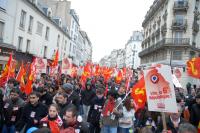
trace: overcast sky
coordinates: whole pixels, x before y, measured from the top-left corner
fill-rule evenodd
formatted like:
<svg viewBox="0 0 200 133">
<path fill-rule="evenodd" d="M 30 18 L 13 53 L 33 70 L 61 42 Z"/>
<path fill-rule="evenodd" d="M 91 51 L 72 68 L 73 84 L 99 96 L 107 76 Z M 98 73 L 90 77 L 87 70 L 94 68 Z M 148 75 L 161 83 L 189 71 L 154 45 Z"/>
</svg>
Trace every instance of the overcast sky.
<svg viewBox="0 0 200 133">
<path fill-rule="evenodd" d="M 126 43 L 132 34 L 133 31 L 137 30 L 142 31 L 142 22 L 146 13 L 152 4 L 154 0 L 70 0 L 72 5 L 71 4 L 71 8 L 75 9 L 79 17 L 80 26 L 82 30 L 86 31 L 92 43 L 93 47 L 93 61 L 98 61 L 104 56 L 109 54 L 114 49 L 124 48 Z"/>
</svg>

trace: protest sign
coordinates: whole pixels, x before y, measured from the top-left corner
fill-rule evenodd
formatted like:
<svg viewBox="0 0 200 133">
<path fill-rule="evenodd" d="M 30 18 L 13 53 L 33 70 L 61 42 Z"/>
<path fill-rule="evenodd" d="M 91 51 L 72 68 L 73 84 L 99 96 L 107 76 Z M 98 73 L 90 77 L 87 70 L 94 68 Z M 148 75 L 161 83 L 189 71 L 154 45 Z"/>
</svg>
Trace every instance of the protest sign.
<svg viewBox="0 0 200 133">
<path fill-rule="evenodd" d="M 172 79 L 171 67 L 166 65 L 157 65 L 155 66 L 150 68 L 144 71 L 145 84 L 146 88 L 147 99 L 148 103 L 148 107 L 149 111 L 166 112 L 177 113 L 177 105 L 175 97 L 175 93 L 173 84 Z"/>
</svg>

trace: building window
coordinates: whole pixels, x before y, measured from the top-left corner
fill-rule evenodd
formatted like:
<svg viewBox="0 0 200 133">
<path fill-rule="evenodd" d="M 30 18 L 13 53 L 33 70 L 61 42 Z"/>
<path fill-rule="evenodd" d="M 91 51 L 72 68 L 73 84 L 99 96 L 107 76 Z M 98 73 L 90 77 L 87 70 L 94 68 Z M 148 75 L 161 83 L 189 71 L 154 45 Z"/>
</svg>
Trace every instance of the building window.
<svg viewBox="0 0 200 133">
<path fill-rule="evenodd" d="M 66 50 L 67 46 L 67 40 L 65 40 L 64 50 L 66 51 L 67 49 Z"/>
<path fill-rule="evenodd" d="M 4 30 L 4 22 L 1 22 L 0 20 L 0 42 L 3 42 L 3 38 Z"/>
<path fill-rule="evenodd" d="M 78 40 L 77 39 L 77 36 L 75 34 L 74 36 L 74 41 Z"/>
<path fill-rule="evenodd" d="M 173 51 L 173 60 L 182 60 L 182 51 L 178 50 L 174 50 L 176 51 Z"/>
<path fill-rule="evenodd" d="M 76 48 L 77 47 L 73 46 L 73 53 L 76 54 Z"/>
<path fill-rule="evenodd" d="M 27 40 L 26 49 L 26 53 L 29 53 L 30 51 L 30 45 L 31 41 L 29 40 Z"/>
<path fill-rule="evenodd" d="M 45 39 L 48 40 L 49 40 L 49 27 L 47 25 L 46 30 Z"/>
<path fill-rule="evenodd" d="M 184 15 L 177 15 L 175 16 L 176 20 L 176 24 L 178 25 L 180 25 L 184 24 Z"/>
<path fill-rule="evenodd" d="M 47 46 L 44 46 L 44 58 L 47 58 Z"/>
<path fill-rule="evenodd" d="M 42 36 L 43 26 L 43 24 L 39 22 L 37 22 L 37 29 L 36 33 Z"/>
<path fill-rule="evenodd" d="M 23 38 L 19 36 L 18 39 L 18 50 L 21 51 L 22 51 L 23 39 Z"/>
<path fill-rule="evenodd" d="M 31 16 L 29 17 L 29 21 L 28 32 L 31 33 L 32 33 L 33 21 L 33 17 Z"/>
<path fill-rule="evenodd" d="M 184 32 L 180 32 L 179 31 L 175 32 L 175 33 L 174 37 L 175 36 L 174 40 L 173 40 L 175 44 L 182 44 L 183 39 L 182 41 L 183 33 Z"/>
<path fill-rule="evenodd" d="M 21 12 L 20 23 L 20 25 L 19 26 L 24 29 L 25 27 L 26 13 L 23 9 Z"/>
<path fill-rule="evenodd" d="M 72 50 L 71 51 L 72 48 L 72 44 L 70 43 L 69 51 L 71 52 Z"/>
<path fill-rule="evenodd" d="M 58 35 L 57 42 L 57 47 L 59 47 L 60 39 L 60 35 Z"/>
</svg>

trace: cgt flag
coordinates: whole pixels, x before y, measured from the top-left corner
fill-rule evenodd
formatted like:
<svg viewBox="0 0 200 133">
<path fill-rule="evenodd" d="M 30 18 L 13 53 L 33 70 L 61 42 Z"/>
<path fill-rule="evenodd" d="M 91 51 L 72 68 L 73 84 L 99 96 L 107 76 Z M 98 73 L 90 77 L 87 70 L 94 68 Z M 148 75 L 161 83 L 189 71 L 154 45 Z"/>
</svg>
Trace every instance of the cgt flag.
<svg viewBox="0 0 200 133">
<path fill-rule="evenodd" d="M 116 83 L 119 84 L 121 83 L 123 77 L 122 72 L 122 70 L 119 69 L 118 73 L 115 79 Z"/>
<path fill-rule="evenodd" d="M 53 61 L 51 65 L 51 66 L 55 66 L 54 67 L 58 65 L 59 55 L 59 54 L 58 50 L 57 50 L 55 55 L 53 59 Z"/>
<path fill-rule="evenodd" d="M 12 68 L 13 60 L 12 55 L 11 53 L 8 61 L 0 77 L 0 86 L 4 86 L 8 80 L 12 75 L 13 71 L 12 73 L 13 69 L 12 71 L 13 67 Z"/>
<path fill-rule="evenodd" d="M 192 58 L 191 60 L 187 61 L 187 72 L 189 76 L 196 78 L 200 78 L 200 57 L 196 57 L 198 58 Z"/>
<path fill-rule="evenodd" d="M 34 60 L 31 64 L 30 69 L 30 73 L 28 77 L 27 83 L 26 83 L 24 92 L 28 95 L 32 92 L 32 85 L 36 75 L 36 65 L 35 58 Z"/>
<path fill-rule="evenodd" d="M 24 77 L 26 74 L 26 73 L 23 62 L 22 63 L 20 69 L 17 75 L 16 80 L 19 81 L 20 85 L 20 88 L 22 92 L 24 92 L 25 86 Z"/>
<path fill-rule="evenodd" d="M 134 86 L 132 89 L 131 93 L 131 97 L 134 99 L 135 105 L 135 109 L 137 110 L 141 108 L 145 108 L 144 107 L 147 100 L 146 95 L 145 83 L 144 78 L 143 76 Z"/>
</svg>

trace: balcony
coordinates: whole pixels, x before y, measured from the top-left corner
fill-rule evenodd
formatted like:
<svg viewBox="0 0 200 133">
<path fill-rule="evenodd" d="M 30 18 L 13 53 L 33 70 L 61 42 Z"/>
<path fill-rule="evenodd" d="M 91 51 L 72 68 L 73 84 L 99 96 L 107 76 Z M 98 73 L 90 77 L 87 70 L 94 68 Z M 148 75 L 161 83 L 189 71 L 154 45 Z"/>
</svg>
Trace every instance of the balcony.
<svg viewBox="0 0 200 133">
<path fill-rule="evenodd" d="M 172 23 L 172 29 L 175 30 L 186 30 L 187 28 L 187 20 L 185 19 L 174 19 Z"/>
<path fill-rule="evenodd" d="M 156 36 L 160 35 L 160 28 L 158 28 L 155 33 Z"/>
<path fill-rule="evenodd" d="M 162 35 L 165 35 L 167 31 L 167 24 L 165 22 L 165 24 L 161 26 L 161 31 Z"/>
<path fill-rule="evenodd" d="M 193 27 L 193 33 L 198 33 L 199 31 L 199 24 L 196 22 L 194 22 L 193 25 L 192 29 Z"/>
<path fill-rule="evenodd" d="M 139 57 L 142 57 L 159 49 L 166 47 L 195 47 L 191 45 L 190 44 L 190 39 L 188 38 L 164 38 L 164 39 L 158 42 L 154 45 L 151 46 L 146 49 L 145 49 L 139 53 Z"/>
<path fill-rule="evenodd" d="M 188 8 L 188 1 L 187 0 L 184 0 L 180 1 L 175 1 L 173 9 L 174 9 L 174 12 L 181 11 L 187 12 Z"/>
</svg>

